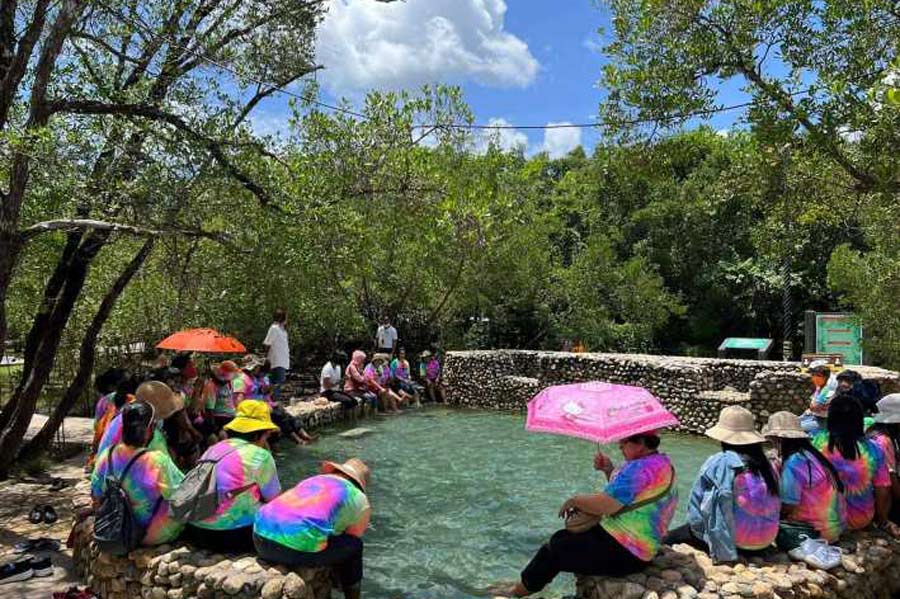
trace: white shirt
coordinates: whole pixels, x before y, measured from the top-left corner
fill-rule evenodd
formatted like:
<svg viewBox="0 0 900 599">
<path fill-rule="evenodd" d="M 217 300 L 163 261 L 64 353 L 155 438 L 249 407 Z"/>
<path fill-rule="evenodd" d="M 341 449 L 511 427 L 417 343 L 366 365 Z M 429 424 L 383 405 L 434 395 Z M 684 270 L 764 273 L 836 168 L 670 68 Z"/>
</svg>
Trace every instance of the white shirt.
<svg viewBox="0 0 900 599">
<path fill-rule="evenodd" d="M 267 357 L 270 363 L 271 368 L 280 368 L 289 369 L 290 360 L 289 356 L 288 337 L 285 328 L 278 323 L 272 323 L 263 342 L 268 348 Z"/>
<path fill-rule="evenodd" d="M 383 348 L 393 349 L 398 336 L 397 330 L 391 325 L 382 325 L 378 328 L 376 336 L 378 347 Z"/>
<path fill-rule="evenodd" d="M 329 377 L 333 389 L 340 390 L 341 372 L 341 367 L 338 365 L 334 365 L 329 361 L 323 368 L 320 375 L 320 393 L 326 391 L 324 384 L 324 379 Z"/>
</svg>

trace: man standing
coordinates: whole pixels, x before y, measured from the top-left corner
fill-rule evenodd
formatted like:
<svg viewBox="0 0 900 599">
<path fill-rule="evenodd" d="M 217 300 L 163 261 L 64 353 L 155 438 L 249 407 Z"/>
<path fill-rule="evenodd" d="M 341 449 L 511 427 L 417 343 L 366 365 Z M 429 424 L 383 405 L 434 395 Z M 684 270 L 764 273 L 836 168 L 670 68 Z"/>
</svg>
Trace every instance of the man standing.
<svg viewBox="0 0 900 599">
<path fill-rule="evenodd" d="M 397 330 L 390 323 L 390 318 L 386 314 L 382 319 L 382 324 L 378 327 L 376 335 L 376 345 L 378 353 L 385 353 L 393 355 L 398 337 Z"/>
<path fill-rule="evenodd" d="M 280 398 L 280 389 L 286 378 L 286 372 L 290 367 L 288 337 L 286 329 L 286 311 L 282 308 L 277 308 L 272 316 L 274 321 L 269 328 L 263 343 L 267 351 L 267 357 L 270 364 L 270 382 L 272 386 L 273 398 L 277 400 Z"/>
</svg>

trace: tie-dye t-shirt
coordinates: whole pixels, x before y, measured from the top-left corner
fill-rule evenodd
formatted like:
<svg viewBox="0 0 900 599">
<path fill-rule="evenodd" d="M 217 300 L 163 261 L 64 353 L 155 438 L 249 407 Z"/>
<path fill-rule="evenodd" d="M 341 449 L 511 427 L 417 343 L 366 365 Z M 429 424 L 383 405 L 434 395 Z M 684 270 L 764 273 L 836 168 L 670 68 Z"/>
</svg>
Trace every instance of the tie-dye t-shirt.
<svg viewBox="0 0 900 599">
<path fill-rule="evenodd" d="M 122 418 L 120 411 L 109 423 L 98 445 L 97 453 L 98 455 L 107 449 L 121 442 L 122 438 Z M 164 434 L 158 427 L 154 428 L 153 435 L 148 445 L 148 449 L 161 451 L 163 453 L 168 454 L 168 446 Z"/>
<path fill-rule="evenodd" d="M 219 508 L 216 514 L 204 520 L 192 523 L 192 525 L 207 529 L 226 530 L 251 526 L 255 515 L 263 502 L 271 501 L 282 491 L 273 456 L 269 451 L 241 439 L 227 439 L 209 448 L 202 456 L 200 460 L 213 460 L 221 457 L 215 468 L 215 477 L 219 500 Z"/>
<path fill-rule="evenodd" d="M 393 377 L 402 381 L 409 381 L 410 377 L 409 366 L 409 362 L 406 360 L 400 360 L 399 358 L 395 358 L 391 363 L 391 372 Z"/>
<path fill-rule="evenodd" d="M 649 561 L 655 556 L 665 535 L 676 508 L 678 499 L 674 481 L 674 472 L 669 457 L 664 454 L 654 454 L 637 460 L 627 461 L 613 472 L 604 493 L 626 506 L 657 496 L 671 485 L 670 491 L 658 500 L 631 511 L 603 518 L 600 525 L 622 545 L 640 560 Z"/>
<path fill-rule="evenodd" d="M 351 481 L 336 475 L 318 475 L 304 480 L 258 510 L 254 525 L 254 534 L 297 551 L 306 552 L 318 552 L 326 549 L 329 537 L 346 533 L 360 538 L 369 524 L 369 503 L 365 494 Z"/>
<path fill-rule="evenodd" d="M 853 461 L 845 460 L 836 446 L 833 452 L 828 449 L 829 433 L 823 430 L 812 439 L 813 445 L 835 466 L 845 487 L 845 494 L 847 501 L 847 527 L 851 530 L 859 530 L 868 526 L 874 518 L 875 508 L 874 487 L 887 487 L 891 485 L 890 477 L 883 452 L 875 442 L 864 437 L 858 442 L 859 456 Z"/>
<path fill-rule="evenodd" d="M 425 370 L 424 374 L 427 379 L 433 381 L 438 379 L 441 373 L 441 366 L 440 362 L 436 357 L 432 357 L 425 366 Z"/>
<path fill-rule="evenodd" d="M 127 495 L 136 519 L 146 530 L 142 545 L 156 545 L 173 541 L 181 532 L 184 526 L 171 516 L 168 502 L 182 481 L 184 476 L 167 453 L 153 450 L 149 450 L 136 460 L 122 482 L 122 486 Z M 105 486 L 106 477 L 110 475 L 120 477 L 127 464 L 139 449 L 123 444 L 117 444 L 110 450 L 106 450 L 99 454 L 91 478 L 91 491 L 94 498 L 99 500 L 102 496 Z"/>
<path fill-rule="evenodd" d="M 800 451 L 792 454 L 781 468 L 780 491 L 782 503 L 791 506 L 796 506 L 792 519 L 812 526 L 818 531 L 822 538 L 830 542 L 836 541 L 846 528 L 847 512 L 847 502 L 843 495 L 839 492 L 831 475 L 814 456 L 805 451 Z"/>
<path fill-rule="evenodd" d="M 734 509 L 734 543 L 737 548 L 751 551 L 767 548 L 774 540 L 778 531 L 781 504 L 778 494 L 770 494 L 763 477 L 744 469 L 735 476 L 733 487 Z"/>
<path fill-rule="evenodd" d="M 233 394 L 229 384 L 219 385 L 213 380 L 209 378 L 204 385 L 202 392 L 202 398 L 206 410 L 218 415 L 231 416 L 235 416 L 235 408 L 233 400 Z"/>
<path fill-rule="evenodd" d="M 882 431 L 874 431 L 869 437 L 881 450 L 884 456 L 885 462 L 889 473 L 893 474 L 897 472 L 896 467 L 896 453 L 893 441 L 888 434 Z"/>
<path fill-rule="evenodd" d="M 115 391 L 111 393 L 100 396 L 95 406 L 94 418 L 95 426 L 106 414 L 109 406 L 114 406 Z"/>
</svg>

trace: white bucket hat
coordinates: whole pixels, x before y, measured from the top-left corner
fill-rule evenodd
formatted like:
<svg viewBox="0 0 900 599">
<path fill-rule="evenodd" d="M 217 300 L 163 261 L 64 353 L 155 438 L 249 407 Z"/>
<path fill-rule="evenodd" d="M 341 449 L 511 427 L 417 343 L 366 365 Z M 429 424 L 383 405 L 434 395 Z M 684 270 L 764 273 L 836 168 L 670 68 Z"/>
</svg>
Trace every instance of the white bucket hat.
<svg viewBox="0 0 900 599">
<path fill-rule="evenodd" d="M 878 413 L 875 416 L 875 423 L 890 424 L 900 423 L 900 393 L 895 393 L 887 395 L 877 402 Z"/>
<path fill-rule="evenodd" d="M 767 441 L 755 428 L 754 417 L 750 411 L 740 406 L 729 406 L 722 409 L 719 414 L 718 423 L 706 431 L 706 435 L 719 441 L 733 445 L 748 445 Z"/>
<path fill-rule="evenodd" d="M 769 416 L 768 421 L 762 432 L 766 437 L 785 438 L 808 438 L 807 433 L 802 429 L 799 417 L 791 412 L 783 411 L 779 411 Z"/>
</svg>

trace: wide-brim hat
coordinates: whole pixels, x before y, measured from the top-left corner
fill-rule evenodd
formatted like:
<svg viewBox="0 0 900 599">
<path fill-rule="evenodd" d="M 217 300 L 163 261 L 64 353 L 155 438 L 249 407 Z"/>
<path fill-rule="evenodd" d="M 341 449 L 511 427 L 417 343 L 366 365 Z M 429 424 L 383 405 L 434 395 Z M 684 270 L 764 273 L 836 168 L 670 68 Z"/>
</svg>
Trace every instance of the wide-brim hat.
<svg viewBox="0 0 900 599">
<path fill-rule="evenodd" d="M 755 428 L 754 418 L 752 413 L 745 408 L 738 406 L 729 406 L 722 409 L 719 414 L 718 423 L 706 431 L 705 435 L 716 440 L 733 445 L 747 445 L 764 442 L 766 440 Z"/>
<path fill-rule="evenodd" d="M 341 473 L 351 479 L 362 491 L 366 491 L 370 471 L 367 465 L 361 460 L 357 458 L 352 458 L 341 464 L 329 461 L 322 462 L 321 471 L 324 474 Z"/>
<path fill-rule="evenodd" d="M 373 362 L 380 361 L 389 361 L 390 359 L 390 355 L 386 353 L 377 353 L 373 355 L 372 360 Z"/>
<path fill-rule="evenodd" d="M 893 424 L 900 423 L 900 393 L 894 393 L 885 396 L 876 403 L 879 412 L 874 417 L 876 423 L 887 424 Z"/>
<path fill-rule="evenodd" d="M 223 427 L 227 430 L 243 434 L 269 430 L 279 430 L 279 427 L 271 420 L 271 410 L 266 402 L 258 400 L 244 400 L 237 406 L 236 415 L 231 421 Z"/>
<path fill-rule="evenodd" d="M 767 437 L 784 438 L 808 438 L 807 434 L 802 428 L 799 416 L 787 411 L 780 411 L 770 415 L 766 425 L 763 430 L 763 435 Z"/>
<path fill-rule="evenodd" d="M 241 363 L 241 368 L 245 370 L 252 370 L 263 365 L 264 361 L 257 356 L 251 354 L 247 354 L 242 358 Z"/>
<path fill-rule="evenodd" d="M 160 420 L 164 420 L 173 414 L 184 408 L 184 402 L 181 394 L 174 392 L 169 386 L 162 382 L 158 381 L 149 381 L 141 384 L 137 389 L 135 393 L 136 401 L 147 403 L 154 408 L 155 416 Z"/>
<path fill-rule="evenodd" d="M 431 353 L 430 351 L 426 350 L 422 352 L 421 351 L 420 357 L 423 358 L 430 358 L 432 354 Z"/>
</svg>

